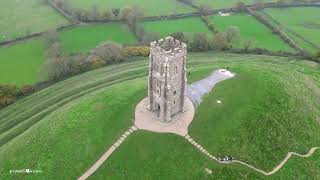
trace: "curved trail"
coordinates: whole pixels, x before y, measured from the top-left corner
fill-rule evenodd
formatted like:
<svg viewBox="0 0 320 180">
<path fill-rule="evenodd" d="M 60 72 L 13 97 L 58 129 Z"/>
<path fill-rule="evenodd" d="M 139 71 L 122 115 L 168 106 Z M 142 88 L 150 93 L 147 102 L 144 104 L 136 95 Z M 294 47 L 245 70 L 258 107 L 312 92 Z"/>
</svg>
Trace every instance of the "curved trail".
<svg viewBox="0 0 320 180">
<path fill-rule="evenodd" d="M 187 135 L 185 136 L 184 136 L 187 140 L 190 143 L 198 149 L 203 153 L 212 159 L 219 163 L 224 164 L 229 164 L 236 163 L 241 164 L 249 168 L 253 169 L 253 170 L 262 174 L 266 176 L 269 176 L 274 174 L 282 168 L 288 161 L 293 155 L 296 156 L 304 158 L 310 157 L 317 149 L 320 149 L 320 147 L 314 147 L 310 149 L 308 153 L 304 154 L 299 154 L 295 152 L 289 152 L 282 162 L 280 163 L 275 167 L 274 167 L 272 171 L 268 172 L 265 171 L 248 164 L 242 161 L 238 160 L 234 160 L 231 162 L 227 162 L 229 163 L 219 161 L 216 157 L 212 155 L 204 148 L 194 140 L 188 135 Z"/>
<path fill-rule="evenodd" d="M 86 179 L 96 171 L 111 155 L 127 138 L 130 135 L 135 131 L 138 130 L 135 126 L 132 126 L 124 133 L 122 135 L 105 153 L 95 162 L 95 164 L 90 167 L 82 176 L 77 179 L 79 180 L 84 180 Z"/>
</svg>

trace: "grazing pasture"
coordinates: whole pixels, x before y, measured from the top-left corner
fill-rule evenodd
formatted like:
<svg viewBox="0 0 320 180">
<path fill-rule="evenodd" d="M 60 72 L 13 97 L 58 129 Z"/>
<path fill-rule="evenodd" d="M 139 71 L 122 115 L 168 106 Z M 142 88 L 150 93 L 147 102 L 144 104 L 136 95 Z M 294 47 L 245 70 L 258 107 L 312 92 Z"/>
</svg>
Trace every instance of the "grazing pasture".
<svg viewBox="0 0 320 180">
<path fill-rule="evenodd" d="M 43 77 L 40 72 L 41 66 L 46 58 L 46 44 L 42 37 L 24 41 L 4 47 L 0 48 L 0 84 L 15 84 L 20 86 L 28 84 L 33 84 L 38 82 L 41 80 L 47 80 L 47 77 Z M 131 44 L 136 42 L 136 37 L 128 31 L 126 25 L 118 24 L 108 24 L 102 25 L 83 26 L 72 28 L 59 32 L 59 37 L 62 45 L 66 53 L 80 53 L 85 52 L 95 47 L 100 43 L 108 40 L 124 44 Z"/>
<path fill-rule="evenodd" d="M 180 13 L 192 12 L 196 11 L 196 10 L 186 5 L 175 0 L 116 0 L 112 1 L 98 0 L 70 0 L 69 2 L 74 9 L 84 9 L 89 10 L 95 8 L 96 8 L 101 11 L 106 10 L 110 10 L 114 8 L 118 8 L 122 9 L 126 7 L 135 7 L 135 6 L 140 8 L 143 9 L 145 15 L 147 16 L 151 16 L 166 15 Z"/>
<path fill-rule="evenodd" d="M 271 51 L 286 51 L 293 52 L 294 50 L 279 37 L 273 34 L 266 26 L 262 24 L 253 17 L 243 13 L 239 14 L 230 14 L 230 16 L 221 16 L 217 15 L 213 16 L 210 16 L 210 20 L 214 25 L 219 31 L 224 31 L 230 26 L 235 26 L 239 28 L 240 32 L 240 43 L 236 45 L 243 49 L 245 41 L 252 41 L 252 47 L 257 48 L 263 48 L 267 49 Z"/>
<path fill-rule="evenodd" d="M 64 48 L 67 53 L 75 53 L 84 52 L 89 50 L 95 47 L 100 43 L 108 40 L 123 44 L 132 44 L 137 41 L 136 37 L 130 32 L 129 33 L 128 27 L 124 24 L 114 23 L 109 24 L 102 24 L 83 26 L 67 29 L 59 33 L 60 40 Z"/>
<path fill-rule="evenodd" d="M 236 6 L 236 3 L 240 2 L 237 0 L 194 0 L 194 4 L 198 5 L 196 6 L 204 5 L 208 6 L 214 9 L 231 8 Z M 241 2 L 243 2 L 248 5 L 251 4 L 252 4 L 256 1 L 254 0 L 244 0 Z M 274 0 L 261 0 L 263 1 L 258 1 L 261 2 L 271 2 Z"/>
<path fill-rule="evenodd" d="M 273 21 L 274 21 L 294 40 L 301 46 L 312 52 L 316 52 L 320 47 L 320 7 L 296 7 L 292 8 L 283 8 L 279 9 L 273 8 L 263 10 L 269 17 Z"/>
<path fill-rule="evenodd" d="M 69 22 L 63 17 L 59 14 L 42 0 L 1 0 L 0 3 L 1 10 L 0 11 L 0 42 L 13 39 L 19 37 L 27 35 L 31 33 L 40 32 L 45 31 L 49 29 L 56 28 L 63 25 L 67 25 Z"/>
<path fill-rule="evenodd" d="M 39 68 L 44 61 L 45 57 L 45 44 L 43 40 L 38 38 L 21 42 L 8 47 L 4 47 L 0 48 L 0 84 L 15 84 L 20 86 L 28 84 L 33 84 L 39 81 Z"/>
<path fill-rule="evenodd" d="M 231 155 L 266 170 L 283 159 L 288 151 L 295 151 L 303 153 L 320 140 L 320 126 L 316 119 L 320 114 L 318 107 L 320 99 L 317 93 L 320 87 L 319 74 L 319 64 L 312 64 L 302 61 L 279 57 L 209 53 L 191 53 L 188 57 L 188 70 L 192 72 L 190 78 L 193 83 L 209 74 L 212 70 L 228 66 L 237 74 L 235 78 L 218 84 L 213 93 L 208 94 L 197 110 L 195 120 L 191 123 L 190 135 L 214 155 L 218 154 Z M 24 167 L 32 164 L 32 168 L 44 170 L 41 178 L 75 179 L 88 169 L 120 136 L 131 125 L 135 106 L 146 94 L 146 77 L 148 70 L 147 57 L 133 62 L 105 67 L 68 79 L 36 93 L 0 111 L 0 162 L 0 173 L 5 177 L 10 177 L 7 170 L 14 166 Z M 109 177 L 113 179 L 132 177 L 143 179 L 156 175 L 164 179 L 182 177 L 196 178 L 239 177 L 264 178 L 264 177 L 242 166 L 236 165 L 226 166 L 216 164 L 200 153 L 182 137 L 137 131 L 125 141 L 91 178 Z M 289 166 L 273 177 L 286 178 L 291 177 L 291 168 L 295 168 L 297 176 L 319 171 L 319 156 L 314 156 L 309 162 L 301 165 L 299 169 Z M 205 168 L 211 169 L 215 173 L 207 174 Z M 222 104 L 216 104 L 217 99 L 221 100 Z M 63 167 L 61 171 L 55 171 L 59 167 Z M 26 153 L 31 151 L 30 155 L 21 155 Z"/>
<path fill-rule="evenodd" d="M 193 17 L 191 18 L 187 18 L 172 20 L 155 21 L 143 22 L 142 24 L 145 29 L 150 32 L 154 32 L 159 34 L 162 38 L 171 34 L 171 33 L 178 32 L 183 32 L 187 34 L 187 35 L 191 37 L 195 33 L 205 33 L 209 35 L 213 34 L 212 33 L 201 20 L 201 19 L 197 17 Z"/>
</svg>

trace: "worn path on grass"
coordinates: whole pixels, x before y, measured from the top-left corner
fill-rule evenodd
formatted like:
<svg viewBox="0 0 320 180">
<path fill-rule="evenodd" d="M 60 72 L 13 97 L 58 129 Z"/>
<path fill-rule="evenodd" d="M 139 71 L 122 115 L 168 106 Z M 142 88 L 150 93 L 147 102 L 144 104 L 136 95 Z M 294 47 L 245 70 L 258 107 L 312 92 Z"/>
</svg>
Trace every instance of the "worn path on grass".
<svg viewBox="0 0 320 180">
<path fill-rule="evenodd" d="M 304 158 L 310 157 L 317 149 L 320 149 L 320 147 L 314 147 L 310 149 L 308 153 L 304 154 L 299 154 L 295 152 L 289 152 L 282 162 L 281 160 L 281 162 L 278 165 L 274 167 L 272 171 L 268 172 L 265 171 L 248 164 L 242 161 L 238 160 L 234 160 L 230 162 L 225 162 L 221 161 L 216 157 L 209 153 L 205 148 L 190 137 L 190 135 L 187 135 L 183 137 L 185 137 L 189 143 L 196 147 L 199 150 L 206 155 L 211 159 L 214 160 L 219 163 L 224 164 L 229 164 L 236 163 L 241 164 L 254 170 L 255 171 L 260 173 L 266 176 L 269 176 L 274 174 L 280 170 L 288 161 L 293 155 L 296 156 Z"/>
<path fill-rule="evenodd" d="M 84 180 L 86 179 L 96 171 L 111 155 L 127 138 L 127 137 L 135 131 L 138 130 L 135 126 L 132 126 L 124 133 L 122 135 L 106 152 L 102 155 L 96 163 L 87 170 L 82 176 L 77 179 L 79 180 Z"/>
</svg>

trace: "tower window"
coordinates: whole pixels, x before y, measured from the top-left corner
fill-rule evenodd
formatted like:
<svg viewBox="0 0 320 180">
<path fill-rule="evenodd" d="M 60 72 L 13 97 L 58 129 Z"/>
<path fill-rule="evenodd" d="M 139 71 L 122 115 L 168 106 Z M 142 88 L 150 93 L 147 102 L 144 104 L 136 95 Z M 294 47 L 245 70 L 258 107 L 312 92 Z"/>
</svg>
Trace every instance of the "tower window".
<svg viewBox="0 0 320 180">
<path fill-rule="evenodd" d="M 178 69 L 176 65 L 174 69 L 175 74 L 177 74 L 178 73 Z"/>
<path fill-rule="evenodd" d="M 176 101 L 174 101 L 174 104 L 176 104 Z"/>
<path fill-rule="evenodd" d="M 172 93 L 175 95 L 176 95 L 177 91 L 176 90 Z"/>
</svg>

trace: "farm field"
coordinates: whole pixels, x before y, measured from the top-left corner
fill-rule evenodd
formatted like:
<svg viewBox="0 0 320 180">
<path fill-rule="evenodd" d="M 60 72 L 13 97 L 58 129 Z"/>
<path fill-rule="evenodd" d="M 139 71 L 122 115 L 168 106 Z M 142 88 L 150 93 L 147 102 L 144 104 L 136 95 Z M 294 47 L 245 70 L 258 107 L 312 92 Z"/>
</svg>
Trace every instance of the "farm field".
<svg viewBox="0 0 320 180">
<path fill-rule="evenodd" d="M 13 39 L 19 37 L 27 35 L 31 33 L 40 32 L 44 31 L 64 25 L 67 25 L 69 22 L 49 6 L 45 4 L 42 0 L 1 0 L 0 3 L 1 10 L 0 13 L 1 20 L 0 21 L 0 42 Z"/>
<path fill-rule="evenodd" d="M 190 135 L 215 155 L 219 153 L 231 153 L 237 158 L 242 159 L 267 170 L 285 156 L 284 152 L 294 150 L 303 153 L 320 140 L 319 125 L 316 120 L 320 113 L 318 107 L 320 99 L 317 93 L 320 87 L 319 74 L 319 64 L 285 58 L 269 56 L 242 55 L 211 53 L 190 53 L 188 57 L 188 66 L 191 72 L 191 82 L 197 81 L 215 69 L 228 66 L 237 73 L 237 77 L 219 84 L 214 92 L 206 96 L 196 113 L 196 119 L 192 124 Z M 23 167 L 28 165 L 32 168 L 43 170 L 42 178 L 50 179 L 55 176 L 61 179 L 75 179 L 91 166 L 132 123 L 134 107 L 146 94 L 145 87 L 148 64 L 147 58 L 133 59 L 132 62 L 102 68 L 68 79 L 36 93 L 0 111 L 0 161 L 6 163 L 0 164 L 0 173 L 6 176 L 9 168 L 13 166 Z M 263 178 L 263 177 L 240 165 L 223 166 L 209 160 L 181 137 L 138 131 L 130 137 L 92 177 L 93 180 L 103 176 L 113 179 L 125 178 L 127 176 L 143 179 L 158 173 L 160 177 L 167 179 L 175 176 L 169 172 L 175 172 L 182 177 L 202 178 L 229 177 L 242 177 Z M 301 165 L 301 169 L 296 170 L 305 173 L 316 172 L 320 170 L 316 163 L 319 156 L 314 156 L 308 164 L 313 166 Z M 218 142 L 214 143 L 217 147 L 207 144 L 214 135 L 204 128 L 203 132 L 198 130 L 204 125 L 200 122 L 207 122 L 209 127 L 218 132 L 216 136 Z M 239 90 L 238 95 L 243 95 L 243 98 L 234 98 L 230 91 L 230 86 Z M 290 165 L 278 175 L 284 178 L 291 176 L 287 172 L 291 171 Z M 222 100 L 221 108 L 214 102 L 217 98 Z M 271 150 L 267 145 L 277 147 L 272 154 L 268 154 Z M 211 169 L 214 173 L 210 175 L 206 174 L 205 168 Z M 228 114 L 219 111 L 229 107 Z M 31 152 L 31 156 L 21 156 L 25 152 Z M 246 127 L 248 131 L 239 136 L 237 132 L 243 132 Z M 224 140 L 228 140 L 226 145 L 217 143 Z M 219 117 L 219 120 L 211 121 L 211 117 Z M 239 119 L 238 124 L 233 125 L 234 119 Z M 242 102 L 247 103 L 237 111 Z M 274 87 L 275 79 L 280 86 Z M 238 116 L 239 110 L 246 115 Z M 63 167 L 62 171 L 55 171 L 59 167 Z M 253 97 L 245 98 L 250 92 Z M 257 93 L 251 93 L 254 87 Z M 33 158 L 32 154 L 37 154 L 37 158 Z M 256 126 L 258 119 L 261 126 Z M 203 114 L 211 109 L 208 115 Z M 259 113 L 257 109 L 265 109 Z M 236 146 L 241 142 L 242 147 Z M 34 179 L 40 178 L 35 174 Z M 308 107 L 302 111 L 301 107 Z M 211 138 L 204 138 L 207 134 Z M 264 124 L 271 123 L 270 127 Z M 274 97 L 275 92 L 280 93 Z M 280 122 L 278 118 L 285 119 Z M 224 148 L 229 144 L 229 149 Z M 168 157 L 168 152 L 173 154 Z M 187 165 L 182 168 L 181 164 Z M 40 134 L 50 134 L 45 136 Z"/>
<path fill-rule="evenodd" d="M 45 40 L 42 37 L 24 41 L 9 46 L 0 48 L 0 84 L 15 84 L 19 86 L 36 83 L 42 80 L 47 80 L 47 77 L 41 77 L 41 73 L 39 73 L 41 66 L 45 60 L 46 46 Z M 85 52 L 95 47 L 100 43 L 109 40 L 125 44 L 136 43 L 136 37 L 128 31 L 126 25 L 116 24 L 107 24 L 105 25 L 101 25 L 83 26 L 69 29 L 59 32 L 59 37 L 62 45 L 66 53 L 78 53 Z M 91 35 L 95 33 L 95 37 Z"/>
<path fill-rule="evenodd" d="M 45 47 L 44 49 L 45 44 L 42 39 L 37 38 L 12 45 L 12 46 L 0 48 L 0 84 L 15 84 L 20 86 L 23 85 L 32 84 L 38 81 L 42 77 L 39 77 L 39 68 L 44 61 L 45 57 Z"/>
<path fill-rule="evenodd" d="M 212 33 L 201 20 L 201 19 L 197 17 L 192 17 L 194 18 L 187 18 L 172 20 L 155 21 L 143 22 L 142 25 L 147 30 L 145 31 L 158 33 L 161 37 L 162 38 L 171 34 L 175 32 L 182 32 L 186 33 L 186 35 L 191 37 L 195 33 L 205 33 L 210 36 Z"/>
<path fill-rule="evenodd" d="M 316 52 L 320 47 L 320 13 L 319 15 L 320 7 L 297 7 L 293 8 L 289 8 L 275 9 L 276 8 L 265 9 L 264 11 L 268 16 L 272 18 L 273 21 L 276 21 L 278 25 L 284 29 L 284 31 L 288 33 L 288 35 L 298 42 L 302 47 L 307 47 L 307 51 L 308 50 L 312 52 Z M 312 46 L 307 42 L 311 42 Z"/>
<path fill-rule="evenodd" d="M 240 32 L 240 42 L 237 46 L 240 48 L 244 48 L 244 41 L 253 41 L 253 47 L 258 48 L 263 48 L 267 49 L 271 51 L 282 51 L 293 52 L 294 50 L 277 36 L 272 33 L 268 28 L 259 22 L 253 17 L 246 14 L 232 14 L 229 16 L 220 16 L 216 15 L 214 16 L 210 16 L 210 20 L 219 31 L 224 31 L 230 26 L 235 26 L 239 28 Z"/>
<path fill-rule="evenodd" d="M 194 3 L 194 4 L 198 6 L 202 5 L 206 5 L 214 9 L 230 8 L 235 7 L 236 3 L 240 1 L 236 0 L 205 0 L 195 0 Z M 252 0 L 244 0 L 241 2 L 243 2 L 248 5 L 251 4 L 252 4 L 256 1 Z M 264 0 L 262 2 L 271 2 L 274 0 Z M 258 1 L 260 2 L 262 1 Z"/>
<path fill-rule="evenodd" d="M 129 32 L 128 28 L 125 24 L 115 23 L 109 24 L 91 25 L 85 26 L 81 26 L 67 29 L 59 33 L 59 37 L 63 46 L 67 53 L 75 53 L 84 52 L 96 47 L 100 43 L 108 40 L 123 44 L 131 44 L 136 43 L 137 39 L 131 32 Z"/>
<path fill-rule="evenodd" d="M 186 5 L 175 0 L 151 0 L 153 1 L 147 0 L 119 0 L 115 1 L 93 0 L 89 1 L 85 0 L 70 0 L 69 2 L 74 9 L 85 9 L 89 10 L 95 7 L 96 7 L 101 11 L 106 10 L 110 10 L 114 8 L 118 8 L 122 9 L 126 7 L 134 7 L 136 6 L 143 9 L 145 16 L 151 16 L 166 15 L 180 13 L 195 12 L 196 10 Z"/>
</svg>

